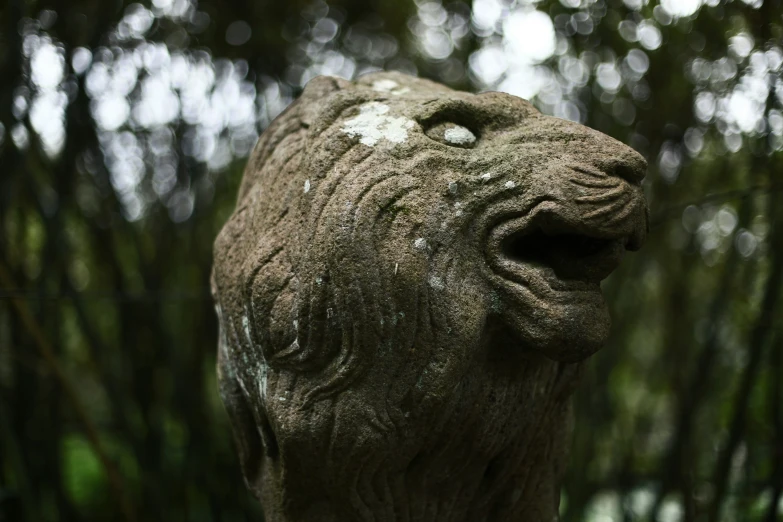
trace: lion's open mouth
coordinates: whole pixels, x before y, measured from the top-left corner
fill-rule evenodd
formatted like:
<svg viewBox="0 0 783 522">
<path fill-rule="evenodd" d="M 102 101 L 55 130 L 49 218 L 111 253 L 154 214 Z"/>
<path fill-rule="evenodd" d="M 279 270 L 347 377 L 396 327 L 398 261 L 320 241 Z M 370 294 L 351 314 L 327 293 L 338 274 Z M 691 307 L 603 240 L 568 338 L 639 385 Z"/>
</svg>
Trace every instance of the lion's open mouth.
<svg viewBox="0 0 783 522">
<path fill-rule="evenodd" d="M 500 246 L 501 254 L 512 267 L 517 264 L 530 267 L 549 267 L 554 271 L 558 279 L 597 283 L 609 275 L 619 264 L 625 249 L 625 241 L 618 239 L 603 239 L 572 233 L 548 234 L 541 229 L 513 233 L 502 239 Z"/>
<path fill-rule="evenodd" d="M 540 230 L 529 234 L 513 234 L 504 240 L 502 247 L 503 253 L 512 259 L 523 262 L 548 264 L 550 260 L 562 257 L 568 257 L 576 259 L 588 258 L 610 248 L 615 241 L 589 237 L 576 234 L 567 234 L 549 235 Z"/>
<path fill-rule="evenodd" d="M 600 282 L 618 268 L 626 250 L 638 250 L 647 234 L 646 213 L 641 189 L 627 185 L 619 185 L 623 190 L 615 193 L 613 202 L 594 205 L 592 201 L 583 202 L 578 198 L 564 202 L 552 197 L 545 197 L 527 208 L 525 200 L 509 200 L 513 204 L 500 205 L 487 214 L 487 224 L 484 248 L 488 267 L 493 273 L 490 277 L 505 288 L 518 290 L 524 294 L 531 292 L 536 295 L 554 297 L 551 291 L 565 299 L 563 292 L 600 293 Z M 594 299 L 585 293 L 584 298 Z"/>
</svg>

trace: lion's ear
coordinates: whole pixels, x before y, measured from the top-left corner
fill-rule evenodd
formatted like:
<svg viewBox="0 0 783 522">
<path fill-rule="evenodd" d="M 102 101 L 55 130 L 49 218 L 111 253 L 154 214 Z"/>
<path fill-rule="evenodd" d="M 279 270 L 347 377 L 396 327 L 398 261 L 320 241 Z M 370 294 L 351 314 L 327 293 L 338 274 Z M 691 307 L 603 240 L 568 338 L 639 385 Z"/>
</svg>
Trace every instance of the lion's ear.
<svg viewBox="0 0 783 522">
<path fill-rule="evenodd" d="M 352 84 L 348 81 L 340 78 L 329 76 L 319 76 L 310 80 L 306 85 L 300 97 L 313 100 L 321 100 L 333 93 L 343 89 L 349 88 Z"/>
<path fill-rule="evenodd" d="M 353 83 L 339 78 L 328 76 L 318 76 L 307 83 L 300 97 L 300 103 L 302 107 L 302 111 L 300 117 L 301 122 L 307 125 L 311 125 L 318 115 L 320 108 L 324 107 L 323 100 L 333 94 L 351 87 Z"/>
</svg>

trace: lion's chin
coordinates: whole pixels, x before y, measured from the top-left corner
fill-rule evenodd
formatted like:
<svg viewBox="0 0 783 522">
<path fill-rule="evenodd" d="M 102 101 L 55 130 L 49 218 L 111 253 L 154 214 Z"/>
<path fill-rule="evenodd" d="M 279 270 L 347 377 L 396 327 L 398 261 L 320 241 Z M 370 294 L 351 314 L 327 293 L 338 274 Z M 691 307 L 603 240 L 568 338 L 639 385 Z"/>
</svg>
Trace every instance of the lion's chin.
<svg viewBox="0 0 783 522">
<path fill-rule="evenodd" d="M 551 270 L 544 267 L 531 267 L 524 283 L 506 279 L 501 285 L 507 294 L 502 314 L 507 324 L 524 345 L 558 362 L 578 362 L 592 355 L 602 347 L 608 338 L 611 323 L 608 309 L 598 282 L 558 279 Z"/>
<path fill-rule="evenodd" d="M 609 336 L 610 322 L 608 309 L 601 292 L 600 283 L 618 267 L 630 240 L 626 237 L 602 237 L 574 233 L 567 228 L 547 229 L 536 224 L 534 218 L 524 217 L 503 222 L 490 232 L 486 251 L 489 281 L 504 293 L 502 315 L 522 344 L 556 361 L 573 362 L 583 360 L 601 348 Z"/>
</svg>

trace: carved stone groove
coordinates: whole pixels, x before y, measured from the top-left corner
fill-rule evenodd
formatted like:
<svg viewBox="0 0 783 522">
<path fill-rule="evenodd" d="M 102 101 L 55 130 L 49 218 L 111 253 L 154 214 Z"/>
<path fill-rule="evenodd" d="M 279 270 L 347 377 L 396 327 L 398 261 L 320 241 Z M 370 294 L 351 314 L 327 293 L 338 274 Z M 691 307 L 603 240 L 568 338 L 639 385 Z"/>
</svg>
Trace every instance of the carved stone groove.
<svg viewBox="0 0 783 522">
<path fill-rule="evenodd" d="M 474 95 L 396 73 L 374 73 L 352 82 L 322 76 L 311 81 L 302 94 L 261 136 L 244 173 L 236 210 L 216 240 L 212 286 L 221 327 L 218 367 L 220 391 L 232 423 L 246 484 L 261 501 L 268 522 L 417 521 L 471 522 L 490 521 L 550 522 L 558 519 L 559 481 L 567 459 L 571 394 L 582 362 L 605 342 L 611 322 L 598 284 L 616 268 L 624 252 L 639 248 L 647 232 L 646 208 L 640 185 L 647 165 L 641 156 L 626 146 L 585 126 L 543 115 L 521 98 L 492 92 Z"/>
</svg>

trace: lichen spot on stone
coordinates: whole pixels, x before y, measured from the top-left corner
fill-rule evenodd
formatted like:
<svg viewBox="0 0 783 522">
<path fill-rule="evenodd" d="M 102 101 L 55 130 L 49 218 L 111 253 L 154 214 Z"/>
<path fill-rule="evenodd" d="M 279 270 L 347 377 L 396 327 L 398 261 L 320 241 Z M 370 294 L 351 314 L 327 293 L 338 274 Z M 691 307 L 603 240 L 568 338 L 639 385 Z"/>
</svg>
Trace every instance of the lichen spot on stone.
<svg viewBox="0 0 783 522">
<path fill-rule="evenodd" d="M 404 117 L 396 117 L 389 115 L 390 107 L 380 102 L 370 102 L 361 106 L 359 115 L 346 121 L 341 131 L 352 137 L 360 136 L 360 143 L 370 146 L 374 146 L 380 141 L 384 139 L 397 144 L 405 142 L 408 137 L 408 131 L 416 124 L 411 120 Z"/>
<path fill-rule="evenodd" d="M 431 276 L 429 280 L 429 286 L 436 290 L 441 290 L 445 288 L 445 285 L 443 281 L 440 277 L 435 276 Z"/>
<path fill-rule="evenodd" d="M 506 182 L 504 186 L 508 189 L 512 189 L 515 188 L 516 185 L 514 181 L 509 180 L 509 181 Z"/>
<path fill-rule="evenodd" d="M 422 238 L 417 238 L 414 242 L 414 247 L 419 250 L 425 250 L 427 247 L 427 243 L 426 239 Z"/>
<path fill-rule="evenodd" d="M 311 187 L 310 181 L 309 179 L 305 181 L 304 186 L 304 192 L 305 194 L 309 192 Z"/>
<path fill-rule="evenodd" d="M 384 79 L 373 82 L 372 89 L 381 92 L 389 92 L 398 87 L 398 83 L 392 80 L 388 79 Z"/>
<path fill-rule="evenodd" d="M 253 344 L 250 329 L 249 320 L 247 316 L 243 315 L 241 319 L 243 329 L 247 340 L 249 345 L 252 346 Z"/>
<path fill-rule="evenodd" d="M 411 90 L 407 87 L 400 87 L 398 83 L 393 80 L 389 79 L 384 79 L 376 81 L 372 84 L 372 89 L 376 91 L 385 93 L 389 93 L 393 95 L 398 95 L 405 94 Z"/>
<path fill-rule="evenodd" d="M 455 126 L 445 130 L 444 139 L 449 143 L 456 145 L 472 145 L 476 140 L 475 135 L 467 128 L 460 126 Z"/>
<path fill-rule="evenodd" d="M 266 363 L 262 361 L 259 365 L 258 370 L 258 382 L 259 394 L 262 400 L 266 398 L 267 384 L 267 376 L 268 372 Z"/>
<path fill-rule="evenodd" d="M 487 182 L 491 179 L 491 174 L 489 173 L 485 173 L 481 175 L 480 174 L 479 178 L 482 182 L 486 183 Z"/>
<path fill-rule="evenodd" d="M 457 182 L 453 181 L 452 181 L 448 183 L 448 190 L 452 195 L 456 195 L 458 191 L 458 186 Z"/>
</svg>

